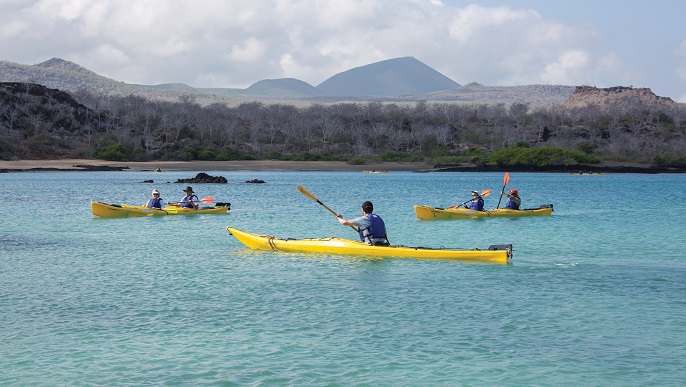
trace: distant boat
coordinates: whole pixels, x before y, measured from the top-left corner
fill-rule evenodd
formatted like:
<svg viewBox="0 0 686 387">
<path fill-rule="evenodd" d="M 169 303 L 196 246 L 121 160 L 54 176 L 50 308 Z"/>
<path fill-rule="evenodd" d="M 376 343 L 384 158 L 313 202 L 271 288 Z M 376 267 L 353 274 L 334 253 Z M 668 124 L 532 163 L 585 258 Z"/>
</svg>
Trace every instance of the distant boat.
<svg viewBox="0 0 686 387">
<path fill-rule="evenodd" d="M 605 175 L 605 172 L 587 172 L 579 171 L 581 172 L 571 173 L 571 175 L 576 176 L 596 176 Z"/>
<path fill-rule="evenodd" d="M 384 174 L 388 173 L 388 171 L 382 170 L 363 170 L 364 173 L 375 174 Z"/>
</svg>

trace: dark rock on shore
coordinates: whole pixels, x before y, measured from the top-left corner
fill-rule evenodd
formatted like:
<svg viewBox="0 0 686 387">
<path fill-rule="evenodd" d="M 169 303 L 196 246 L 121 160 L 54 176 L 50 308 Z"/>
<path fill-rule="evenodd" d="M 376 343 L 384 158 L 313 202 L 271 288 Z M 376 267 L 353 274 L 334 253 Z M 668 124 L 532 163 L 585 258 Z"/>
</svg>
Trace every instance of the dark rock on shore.
<svg viewBox="0 0 686 387">
<path fill-rule="evenodd" d="M 224 184 L 228 183 L 227 179 L 222 176 L 211 176 L 205 173 L 198 173 L 195 178 L 185 179 L 178 179 L 175 183 L 191 183 L 195 184 L 214 183 L 219 183 Z"/>
<path fill-rule="evenodd" d="M 80 168 L 83 170 L 90 171 L 121 171 L 126 169 L 130 169 L 128 166 L 122 167 L 107 166 L 85 165 L 73 165 L 73 167 Z"/>
<path fill-rule="evenodd" d="M 70 168 L 66 169 L 62 168 L 44 167 L 29 168 L 17 169 L 0 169 L 0 173 L 23 172 L 42 172 L 57 171 L 61 172 L 86 171 L 122 171 L 130 168 L 128 166 L 124 167 L 105 166 L 85 165 L 73 165 L 73 167 L 79 169 L 72 169 Z"/>
<path fill-rule="evenodd" d="M 252 180 L 248 180 L 244 182 L 247 183 L 251 183 L 260 184 L 267 183 L 263 180 L 258 179 L 254 179 Z"/>
</svg>

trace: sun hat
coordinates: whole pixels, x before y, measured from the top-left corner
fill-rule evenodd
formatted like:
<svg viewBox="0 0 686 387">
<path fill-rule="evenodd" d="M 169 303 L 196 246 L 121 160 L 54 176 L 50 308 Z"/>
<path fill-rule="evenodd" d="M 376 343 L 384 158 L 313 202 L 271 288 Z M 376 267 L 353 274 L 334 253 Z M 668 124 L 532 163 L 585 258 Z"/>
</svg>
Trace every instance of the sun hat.
<svg viewBox="0 0 686 387">
<path fill-rule="evenodd" d="M 516 189 L 512 189 L 508 192 L 510 192 L 510 194 L 514 195 L 518 195 L 518 191 Z"/>
<path fill-rule="evenodd" d="M 186 192 L 191 191 L 189 192 L 194 193 L 193 189 L 189 186 L 188 186 L 182 191 L 184 192 Z"/>
<path fill-rule="evenodd" d="M 480 196 L 480 193 L 477 191 L 472 190 L 471 192 L 474 194 L 477 194 L 475 195 Z"/>
<path fill-rule="evenodd" d="M 158 194 L 159 196 L 160 192 L 156 189 L 153 189 L 152 191 L 152 195 Z"/>
</svg>

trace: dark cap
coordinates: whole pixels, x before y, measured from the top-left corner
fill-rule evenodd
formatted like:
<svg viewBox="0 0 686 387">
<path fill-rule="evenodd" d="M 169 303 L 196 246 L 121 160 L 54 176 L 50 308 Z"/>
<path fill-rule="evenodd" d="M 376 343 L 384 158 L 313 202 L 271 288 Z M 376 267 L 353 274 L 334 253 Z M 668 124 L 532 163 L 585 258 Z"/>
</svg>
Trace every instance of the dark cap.
<svg viewBox="0 0 686 387">
<path fill-rule="evenodd" d="M 366 201 L 362 204 L 362 208 L 364 212 L 369 213 L 373 212 L 373 205 L 370 201 Z"/>
<path fill-rule="evenodd" d="M 186 192 L 191 191 L 189 192 L 194 193 L 193 189 L 191 188 L 193 187 L 187 186 L 183 191 L 184 192 Z"/>
</svg>

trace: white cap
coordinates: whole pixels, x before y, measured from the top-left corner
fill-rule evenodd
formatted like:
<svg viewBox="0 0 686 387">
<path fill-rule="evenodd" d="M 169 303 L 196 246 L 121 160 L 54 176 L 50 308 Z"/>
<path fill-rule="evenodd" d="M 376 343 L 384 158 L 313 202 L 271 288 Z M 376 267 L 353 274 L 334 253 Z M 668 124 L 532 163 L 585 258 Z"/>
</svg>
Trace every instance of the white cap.
<svg viewBox="0 0 686 387">
<path fill-rule="evenodd" d="M 160 194 L 160 193 L 157 189 L 153 189 L 152 192 L 153 196 L 155 194 Z"/>
</svg>

